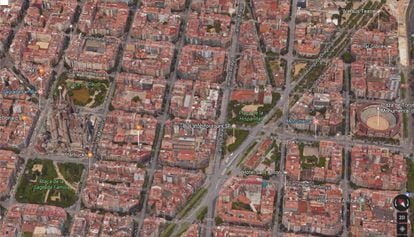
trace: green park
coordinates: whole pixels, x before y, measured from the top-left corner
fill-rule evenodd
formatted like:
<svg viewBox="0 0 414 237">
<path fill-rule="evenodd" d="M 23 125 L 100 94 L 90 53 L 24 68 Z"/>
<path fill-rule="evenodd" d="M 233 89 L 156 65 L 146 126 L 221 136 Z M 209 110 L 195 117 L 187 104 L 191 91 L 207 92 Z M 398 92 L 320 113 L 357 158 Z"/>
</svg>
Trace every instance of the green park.
<svg viewBox="0 0 414 237">
<path fill-rule="evenodd" d="M 68 207 L 74 204 L 78 197 L 78 190 L 80 183 L 82 174 L 84 169 L 83 165 L 71 163 L 56 163 L 51 160 L 39 159 L 31 159 L 28 160 L 23 174 L 18 185 L 15 197 L 18 202 L 23 203 L 45 204 L 58 206 L 61 207 Z"/>
</svg>

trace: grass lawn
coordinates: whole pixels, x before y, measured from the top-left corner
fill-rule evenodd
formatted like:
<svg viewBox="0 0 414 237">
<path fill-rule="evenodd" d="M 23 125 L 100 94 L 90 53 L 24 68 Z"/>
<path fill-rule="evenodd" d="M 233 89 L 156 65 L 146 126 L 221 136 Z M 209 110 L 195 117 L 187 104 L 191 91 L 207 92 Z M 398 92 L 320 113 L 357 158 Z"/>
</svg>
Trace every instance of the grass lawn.
<svg viewBox="0 0 414 237">
<path fill-rule="evenodd" d="M 277 53 L 273 53 L 275 52 L 268 51 L 267 53 L 266 51 L 266 56 L 269 57 L 277 57 L 280 55 Z"/>
<path fill-rule="evenodd" d="M 265 61 L 267 74 L 269 75 L 270 82 L 273 87 L 278 87 L 283 85 L 285 80 L 285 76 L 286 62 L 283 60 L 266 58 Z"/>
<path fill-rule="evenodd" d="M 274 168 L 274 171 L 279 171 L 279 166 L 281 154 L 280 149 L 276 141 L 273 141 L 271 148 L 266 151 L 265 156 L 266 157 L 262 162 L 263 165 L 270 166 L 273 162 L 275 166 Z"/>
<path fill-rule="evenodd" d="M 66 163 L 59 163 L 58 165 L 60 172 L 66 180 L 72 184 L 80 182 L 84 167 L 82 164 Z"/>
<path fill-rule="evenodd" d="M 276 85 L 275 76 L 276 74 L 280 73 L 284 73 L 281 69 L 282 66 L 280 60 L 272 59 L 266 59 L 266 65 L 269 77 L 270 77 L 272 84 L 272 85 Z"/>
<path fill-rule="evenodd" d="M 307 169 L 315 167 L 325 167 L 326 159 L 325 157 L 319 157 L 319 158 L 315 156 L 307 156 L 303 157 L 302 155 L 301 160 L 301 168 L 303 169 Z"/>
<path fill-rule="evenodd" d="M 277 60 L 269 60 L 269 64 L 270 68 L 272 71 L 273 72 L 279 71 L 280 69 L 280 62 Z"/>
<path fill-rule="evenodd" d="M 68 207 L 72 205 L 76 202 L 77 198 L 76 192 L 66 185 L 62 180 L 57 178 L 58 176 L 53 164 L 51 160 L 32 159 L 28 161 L 20 182 L 18 185 L 15 197 L 18 202 L 25 203 L 44 204 L 53 205 L 61 207 Z M 60 196 L 60 199 L 52 200 L 53 195 L 54 197 Z M 46 194 L 49 192 L 46 202 L 45 203 Z"/>
<path fill-rule="evenodd" d="M 7 209 L 1 205 L 0 206 L 0 216 L 4 216 L 7 211 Z"/>
<path fill-rule="evenodd" d="M 72 90 L 73 94 L 72 98 L 74 99 L 76 105 L 77 104 L 86 104 L 90 102 L 89 99 L 90 95 L 88 89 L 84 88 L 80 88 L 82 89 Z"/>
<path fill-rule="evenodd" d="M 225 222 L 222 220 L 223 219 L 218 216 L 216 216 L 215 219 L 215 223 L 217 226 L 222 224 Z"/>
<path fill-rule="evenodd" d="M 295 63 L 294 66 L 293 71 L 294 69 L 293 76 L 295 77 L 293 77 L 295 80 L 306 67 L 308 64 L 308 63 L 300 61 L 299 61 Z"/>
<path fill-rule="evenodd" d="M 253 211 L 250 206 L 250 205 L 240 202 L 232 202 L 232 209 L 236 210 L 240 210 Z"/>
<path fill-rule="evenodd" d="M 247 137 L 249 133 L 248 131 L 239 129 L 235 129 L 235 135 L 236 139 L 234 143 L 228 145 L 227 148 L 228 152 L 232 152 L 236 150 Z M 231 129 L 227 129 L 227 135 L 229 136 L 233 136 L 233 129 L 229 128 Z"/>
<path fill-rule="evenodd" d="M 257 111 L 249 113 L 247 112 L 243 112 L 242 109 L 247 105 L 255 105 L 254 103 L 250 103 L 243 104 L 233 100 L 229 102 L 228 111 L 228 121 L 230 124 L 245 125 L 254 125 L 262 121 L 263 117 L 270 112 L 270 111 L 276 104 L 280 99 L 281 96 L 280 93 L 272 92 L 272 100 L 271 104 L 257 104 Z"/>
<path fill-rule="evenodd" d="M 230 101 L 228 108 L 229 108 L 228 114 L 229 118 L 229 123 L 241 125 L 241 124 L 250 125 L 248 124 L 253 125 L 260 121 L 263 117 L 263 113 L 259 113 L 258 111 L 250 114 L 244 113 L 242 112 L 243 106 L 244 108 L 247 104 L 240 103 L 236 101 Z M 260 108 L 263 106 L 259 107 Z"/>
<path fill-rule="evenodd" d="M 109 86 L 109 82 L 103 81 L 79 80 L 70 80 L 60 79 L 59 85 L 64 87 L 67 91 L 69 95 L 74 101 L 75 104 L 79 106 L 85 106 L 93 101 L 93 104 L 89 107 L 97 107 L 103 103 L 107 93 Z"/>
<path fill-rule="evenodd" d="M 276 143 L 275 141 L 274 144 L 273 149 L 271 157 L 272 161 L 276 162 L 275 163 L 275 171 L 279 171 L 280 168 L 279 168 L 281 153 L 280 148 Z"/>
<path fill-rule="evenodd" d="M 304 148 L 304 144 L 300 143 L 302 144 L 299 144 L 301 168 L 304 169 L 309 169 L 315 167 L 325 167 L 326 159 L 325 157 L 317 157 L 313 155 L 311 156 L 304 156 L 303 153 Z"/>
</svg>

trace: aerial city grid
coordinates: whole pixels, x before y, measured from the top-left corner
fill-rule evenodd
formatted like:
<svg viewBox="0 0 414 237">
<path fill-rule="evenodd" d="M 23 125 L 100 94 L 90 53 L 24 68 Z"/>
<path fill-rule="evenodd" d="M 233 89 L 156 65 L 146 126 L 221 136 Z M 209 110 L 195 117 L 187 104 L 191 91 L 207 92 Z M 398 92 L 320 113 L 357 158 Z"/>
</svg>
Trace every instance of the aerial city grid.
<svg viewBox="0 0 414 237">
<path fill-rule="evenodd" d="M 414 236 L 414 145 L 414 0 L 0 0 L 0 237 L 107 237 L 296 237 L 319 236 L 363 237 L 373 236 L 398 237 Z"/>
</svg>

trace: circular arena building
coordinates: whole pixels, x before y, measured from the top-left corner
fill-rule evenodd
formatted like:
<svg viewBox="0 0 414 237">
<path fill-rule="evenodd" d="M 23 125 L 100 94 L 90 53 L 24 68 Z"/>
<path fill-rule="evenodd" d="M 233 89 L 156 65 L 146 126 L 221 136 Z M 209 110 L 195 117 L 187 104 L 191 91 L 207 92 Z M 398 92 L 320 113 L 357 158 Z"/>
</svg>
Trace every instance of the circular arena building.
<svg viewBox="0 0 414 237">
<path fill-rule="evenodd" d="M 357 106 L 356 112 L 357 122 L 357 129 L 356 133 L 359 135 L 368 136 L 383 137 L 387 137 L 391 138 L 395 136 L 400 132 L 401 126 L 401 117 L 400 113 L 396 112 L 391 108 L 388 110 L 383 108 L 379 105 L 375 104 L 369 105 L 361 105 Z"/>
</svg>

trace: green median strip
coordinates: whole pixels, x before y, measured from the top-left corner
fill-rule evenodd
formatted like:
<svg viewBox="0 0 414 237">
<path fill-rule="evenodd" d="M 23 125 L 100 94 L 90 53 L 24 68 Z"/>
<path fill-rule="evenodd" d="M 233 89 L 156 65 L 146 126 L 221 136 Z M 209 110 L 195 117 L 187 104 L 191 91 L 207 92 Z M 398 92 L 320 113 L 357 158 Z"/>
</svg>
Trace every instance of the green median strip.
<svg viewBox="0 0 414 237">
<path fill-rule="evenodd" d="M 402 88 L 400 89 L 401 99 L 405 99 L 406 97 L 406 88 Z M 401 79 L 400 83 L 403 84 L 407 83 L 406 82 L 406 81 L 405 77 L 403 73 L 401 73 Z"/>
<path fill-rule="evenodd" d="M 174 230 L 176 226 L 176 224 L 174 223 L 170 223 L 172 224 L 169 224 L 161 236 L 162 237 L 170 237 Z"/>
<path fill-rule="evenodd" d="M 180 218 L 184 217 L 201 199 L 207 192 L 207 189 L 205 188 L 201 188 L 201 189 L 196 192 L 196 193 L 192 195 L 189 201 L 188 201 L 186 206 L 179 212 L 177 216 Z"/>
<path fill-rule="evenodd" d="M 190 223 L 183 223 L 185 224 L 181 225 L 180 230 L 179 228 L 178 233 L 173 237 L 180 237 L 187 231 L 190 226 Z"/>
<path fill-rule="evenodd" d="M 208 211 L 208 207 L 207 206 L 203 206 L 197 213 L 197 220 L 202 221 L 203 221 Z"/>
<path fill-rule="evenodd" d="M 242 164 L 243 164 L 248 155 L 252 149 L 256 146 L 257 142 L 256 141 L 252 143 L 249 147 L 243 154 L 242 160 L 241 158 L 237 164 L 237 168 L 238 167 Z"/>
<path fill-rule="evenodd" d="M 407 138 L 408 136 L 408 117 L 407 113 L 403 113 L 403 131 L 404 135 L 403 133 L 404 138 Z"/>
</svg>

